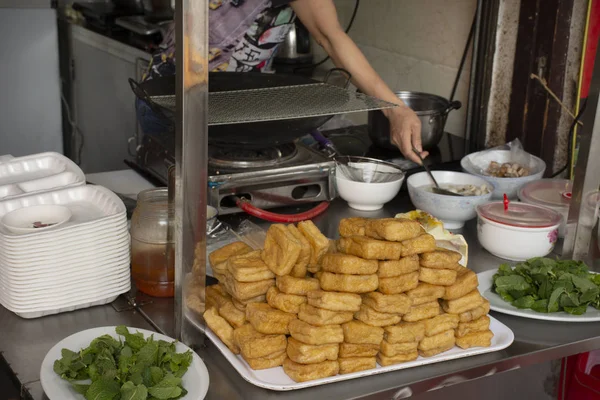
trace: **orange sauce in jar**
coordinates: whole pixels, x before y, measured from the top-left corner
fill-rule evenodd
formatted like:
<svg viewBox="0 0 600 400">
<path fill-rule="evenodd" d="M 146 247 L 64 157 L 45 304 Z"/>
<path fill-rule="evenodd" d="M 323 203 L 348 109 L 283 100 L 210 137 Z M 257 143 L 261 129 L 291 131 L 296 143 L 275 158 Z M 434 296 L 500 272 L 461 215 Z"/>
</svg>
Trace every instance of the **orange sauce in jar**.
<svg viewBox="0 0 600 400">
<path fill-rule="evenodd" d="M 137 287 L 140 291 L 154 297 L 174 297 L 174 246 L 167 244 L 156 244 L 144 243 L 136 239 L 132 239 L 132 276 Z"/>
</svg>

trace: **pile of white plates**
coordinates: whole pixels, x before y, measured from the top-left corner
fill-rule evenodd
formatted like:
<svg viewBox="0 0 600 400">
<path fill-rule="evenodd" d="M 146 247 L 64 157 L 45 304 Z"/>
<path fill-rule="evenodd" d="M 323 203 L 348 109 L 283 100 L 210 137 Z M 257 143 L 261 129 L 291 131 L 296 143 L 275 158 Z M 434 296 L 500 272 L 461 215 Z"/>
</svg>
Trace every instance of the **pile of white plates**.
<svg viewBox="0 0 600 400">
<path fill-rule="evenodd" d="M 0 304 L 23 318 L 33 318 L 108 303 L 114 300 L 117 296 L 130 290 L 130 240 L 127 226 L 126 209 L 122 201 L 108 189 L 92 185 L 81 185 L 18 197 L 0 202 Z M 61 214 L 62 221 L 52 221 L 52 209 L 67 209 L 66 213 Z M 24 228 L 38 222 L 56 224 L 51 226 L 31 229 Z M 21 227 L 15 228 L 15 223 L 21 222 Z M 22 212 L 26 208 L 31 212 Z"/>
</svg>

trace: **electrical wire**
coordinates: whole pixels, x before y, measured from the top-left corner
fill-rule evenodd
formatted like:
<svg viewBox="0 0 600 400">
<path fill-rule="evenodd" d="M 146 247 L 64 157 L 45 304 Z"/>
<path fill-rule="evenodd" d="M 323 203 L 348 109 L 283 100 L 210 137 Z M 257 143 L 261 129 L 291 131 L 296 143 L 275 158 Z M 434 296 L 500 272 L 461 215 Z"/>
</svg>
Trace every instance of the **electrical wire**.
<svg viewBox="0 0 600 400">
<path fill-rule="evenodd" d="M 551 175 L 551 178 L 554 178 L 561 174 L 568 169 L 572 161 L 573 153 L 574 133 L 577 125 L 586 108 L 587 104 L 587 98 L 583 103 L 580 109 L 572 123 L 569 130 L 568 142 L 567 159 L 566 164 L 558 171 Z"/>
</svg>

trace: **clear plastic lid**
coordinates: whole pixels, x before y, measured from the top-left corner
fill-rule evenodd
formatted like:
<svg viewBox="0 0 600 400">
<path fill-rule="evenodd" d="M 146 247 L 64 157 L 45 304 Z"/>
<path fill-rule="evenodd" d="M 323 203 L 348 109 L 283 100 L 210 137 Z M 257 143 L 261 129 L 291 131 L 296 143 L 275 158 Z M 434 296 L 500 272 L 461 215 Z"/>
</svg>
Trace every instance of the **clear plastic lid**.
<svg viewBox="0 0 600 400">
<path fill-rule="evenodd" d="M 565 179 L 541 179 L 524 185 L 519 191 L 519 199 L 524 202 L 537 205 L 548 207 L 555 209 L 564 210 L 569 208 L 571 202 L 572 192 L 572 181 Z"/>
<path fill-rule="evenodd" d="M 507 211 L 505 211 L 503 202 L 492 202 L 477 206 L 477 213 L 481 216 L 497 223 L 518 227 L 527 228 L 544 228 L 559 225 L 562 217 L 558 212 L 552 209 L 530 204 L 518 202 L 509 202 Z"/>
</svg>

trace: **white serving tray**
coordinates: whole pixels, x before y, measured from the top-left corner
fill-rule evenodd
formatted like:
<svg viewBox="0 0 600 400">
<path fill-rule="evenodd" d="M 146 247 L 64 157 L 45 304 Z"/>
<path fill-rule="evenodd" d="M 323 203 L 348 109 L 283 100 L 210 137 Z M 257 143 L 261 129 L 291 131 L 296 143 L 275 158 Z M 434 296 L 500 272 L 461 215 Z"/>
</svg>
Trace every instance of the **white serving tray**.
<svg viewBox="0 0 600 400">
<path fill-rule="evenodd" d="M 427 358 L 419 357 L 417 360 L 385 367 L 378 366 L 373 369 L 300 383 L 294 381 L 286 375 L 282 367 L 278 367 L 264 370 L 252 370 L 241 356 L 233 354 L 210 329 L 206 329 L 206 334 L 243 378 L 255 386 L 277 391 L 288 391 L 353 379 L 430 364 L 487 353 L 499 351 L 508 347 L 514 341 L 514 333 L 506 326 L 491 316 L 490 328 L 494 334 L 491 347 L 483 348 L 475 348 L 463 350 L 457 347 L 436 356 Z M 188 318 L 193 320 L 193 316 L 189 314 Z"/>
<path fill-rule="evenodd" d="M 117 294 L 110 297 L 88 303 L 71 306 L 67 306 L 62 308 L 39 311 L 19 312 L 15 312 L 16 315 L 22 318 L 27 319 L 33 319 L 51 315 L 83 309 L 95 306 L 103 305 L 114 302 L 120 294 Z"/>
</svg>

